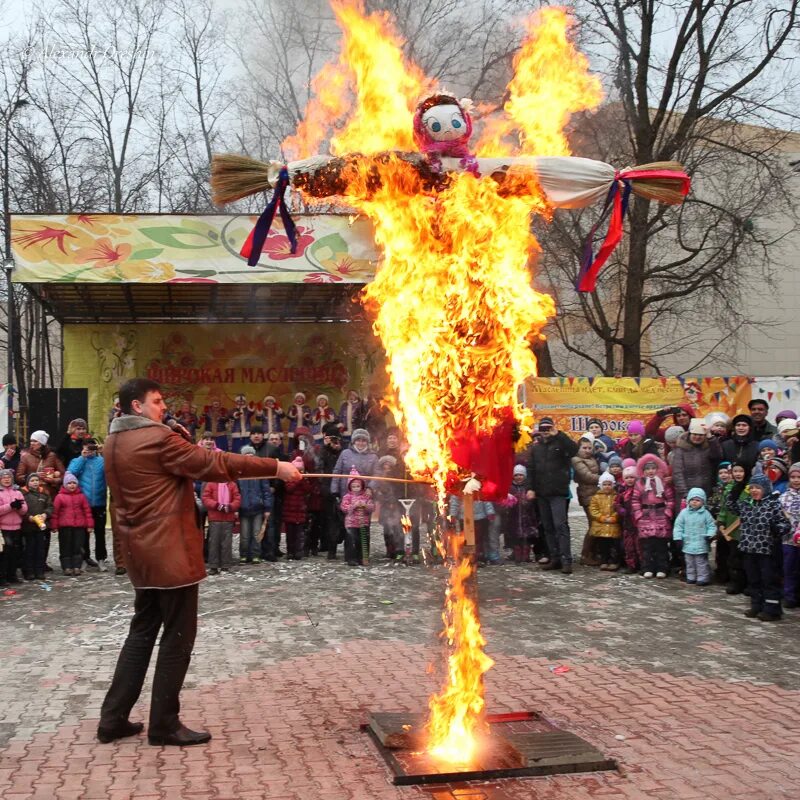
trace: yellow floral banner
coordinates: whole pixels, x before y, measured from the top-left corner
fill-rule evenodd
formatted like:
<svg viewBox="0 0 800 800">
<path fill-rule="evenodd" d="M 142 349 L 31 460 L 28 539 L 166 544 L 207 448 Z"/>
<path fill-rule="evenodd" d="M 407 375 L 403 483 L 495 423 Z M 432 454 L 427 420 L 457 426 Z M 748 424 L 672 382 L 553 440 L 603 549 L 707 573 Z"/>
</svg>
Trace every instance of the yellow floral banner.
<svg viewBox="0 0 800 800">
<path fill-rule="evenodd" d="M 239 252 L 257 220 L 257 216 L 197 215 L 122 215 L 90 214 L 61 216 L 19 215 L 12 216 L 12 245 L 15 264 L 13 280 L 19 283 L 81 282 L 96 283 L 364 283 L 373 279 L 379 256 L 368 220 L 332 215 L 296 215 L 298 243 L 295 253 L 291 253 L 287 235 L 275 225 L 268 236 L 258 265 L 250 268 Z"/>
<path fill-rule="evenodd" d="M 752 397 L 751 385 L 754 379 L 741 376 L 727 377 L 681 377 L 635 378 L 585 377 L 529 378 L 525 383 L 526 404 L 534 410 L 536 419 L 546 416 L 552 417 L 559 428 L 573 435 L 587 430 L 589 419 L 594 417 L 603 419 L 605 432 L 612 436 L 624 436 L 628 422 L 637 419 L 646 423 L 659 409 L 685 404 L 691 405 L 697 416 L 703 417 L 714 410 L 733 416 L 740 411 L 746 411 L 748 402 Z"/>
<path fill-rule="evenodd" d="M 364 396 L 383 396 L 387 383 L 382 350 L 367 324 L 323 323 L 317 324 L 101 325 L 85 324 L 64 326 L 64 388 L 89 388 L 89 428 L 100 437 L 106 435 L 109 413 L 119 386 L 130 377 L 148 376 L 163 386 L 168 405 L 175 409 L 188 402 L 199 415 L 216 398 L 224 408 L 233 409 L 238 395 L 244 395 L 250 408 L 260 408 L 265 395 L 274 395 L 286 409 L 297 391 L 304 392 L 312 408 L 317 394 L 326 394 L 336 411 L 351 387 Z"/>
</svg>

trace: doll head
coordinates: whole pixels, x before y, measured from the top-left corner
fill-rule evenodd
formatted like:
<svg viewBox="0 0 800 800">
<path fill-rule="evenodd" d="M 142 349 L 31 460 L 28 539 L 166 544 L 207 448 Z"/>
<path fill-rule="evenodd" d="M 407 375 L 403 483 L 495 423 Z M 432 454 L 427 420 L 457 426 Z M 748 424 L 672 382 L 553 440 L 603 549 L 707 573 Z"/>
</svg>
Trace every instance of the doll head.
<svg viewBox="0 0 800 800">
<path fill-rule="evenodd" d="M 461 155 L 472 133 L 472 121 L 465 107 L 466 101 L 459 102 L 454 96 L 443 94 L 434 94 L 422 100 L 417 107 L 413 123 L 415 141 L 421 152 L 436 152 L 444 154 Z"/>
</svg>

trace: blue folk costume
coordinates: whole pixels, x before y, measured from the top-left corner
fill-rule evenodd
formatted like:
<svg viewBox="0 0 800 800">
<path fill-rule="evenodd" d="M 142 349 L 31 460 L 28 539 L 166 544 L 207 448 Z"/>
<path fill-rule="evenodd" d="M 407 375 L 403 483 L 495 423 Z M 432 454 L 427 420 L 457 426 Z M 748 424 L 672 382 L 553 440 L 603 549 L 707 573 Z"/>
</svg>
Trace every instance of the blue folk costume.
<svg viewBox="0 0 800 800">
<path fill-rule="evenodd" d="M 252 426 L 255 415 L 255 411 L 252 404 L 248 404 L 246 396 L 241 394 L 236 396 L 235 400 L 236 408 L 231 415 L 231 446 L 232 452 L 240 453 L 243 446 L 249 443 L 250 430 Z"/>
<path fill-rule="evenodd" d="M 317 406 L 311 415 L 311 431 L 314 441 L 318 444 L 322 442 L 324 426 L 329 423 L 335 423 L 337 420 L 336 414 L 329 404 L 329 399 L 327 395 L 321 394 L 316 397 Z M 324 406 L 321 402 L 324 401 Z"/>
<path fill-rule="evenodd" d="M 255 423 L 261 426 L 266 437 L 271 433 L 283 433 L 282 422 L 285 416 L 285 413 L 277 402 L 274 396 L 268 395 L 263 398 L 261 410 L 255 412 Z"/>
<path fill-rule="evenodd" d="M 204 432 L 209 432 L 214 436 L 215 446 L 222 451 L 228 451 L 228 427 L 229 418 L 225 409 L 219 406 L 215 407 L 213 405 L 206 407 L 203 417 Z"/>
<path fill-rule="evenodd" d="M 292 440 L 295 436 L 295 432 L 298 427 L 308 427 L 311 422 L 311 411 L 310 407 L 306 405 L 306 397 L 304 393 L 299 392 L 295 394 L 293 404 L 288 408 L 287 413 L 289 420 L 288 436 Z"/>
</svg>

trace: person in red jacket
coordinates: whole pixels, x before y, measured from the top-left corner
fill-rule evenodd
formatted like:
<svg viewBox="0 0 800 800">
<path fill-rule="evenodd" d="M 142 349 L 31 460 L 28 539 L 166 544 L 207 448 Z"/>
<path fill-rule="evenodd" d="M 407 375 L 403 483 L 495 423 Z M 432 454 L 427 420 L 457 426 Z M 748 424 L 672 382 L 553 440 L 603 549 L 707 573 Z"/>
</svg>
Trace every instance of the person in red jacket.
<svg viewBox="0 0 800 800">
<path fill-rule="evenodd" d="M 673 407 L 669 407 L 661 409 L 654 414 L 646 424 L 644 433 L 645 437 L 660 442 L 665 442 L 664 436 L 666 431 L 665 424 L 669 427 L 670 425 L 679 426 L 687 432 L 691 421 L 696 416 L 695 411 L 691 405 L 685 403 Z"/>
<path fill-rule="evenodd" d="M 302 480 L 286 486 L 283 509 L 283 520 L 286 530 L 287 559 L 301 560 L 305 553 L 305 534 L 308 515 L 308 504 L 311 487 L 307 480 Z M 303 459 L 299 456 L 293 460 L 292 465 L 301 473 L 305 472 L 305 465 Z"/>
<path fill-rule="evenodd" d="M 233 480 L 219 483 L 207 482 L 202 491 L 202 502 L 208 513 L 208 558 L 209 574 L 219 574 L 220 570 L 228 571 L 233 563 L 233 528 L 241 503 L 241 495 L 237 485 Z"/>
<path fill-rule="evenodd" d="M 64 476 L 63 485 L 54 501 L 51 523 L 52 530 L 58 533 L 60 561 L 64 574 L 70 576 L 80 575 L 83 558 L 83 545 L 88 529 L 93 528 L 93 516 L 87 499 L 79 487 L 77 477 L 68 471 Z"/>
</svg>

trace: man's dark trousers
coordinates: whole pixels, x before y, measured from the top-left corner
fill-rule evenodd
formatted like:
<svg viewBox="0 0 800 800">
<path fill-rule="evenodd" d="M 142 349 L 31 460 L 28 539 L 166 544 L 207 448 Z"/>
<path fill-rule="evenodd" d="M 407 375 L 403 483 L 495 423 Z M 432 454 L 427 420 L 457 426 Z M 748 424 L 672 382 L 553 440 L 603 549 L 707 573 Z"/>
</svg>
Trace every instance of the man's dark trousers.
<svg viewBox="0 0 800 800">
<path fill-rule="evenodd" d="M 179 696 L 189 665 L 197 629 L 198 595 L 199 583 L 190 586 L 172 589 L 136 589 L 134 613 L 127 639 L 120 653 L 112 683 L 101 708 L 100 727 L 113 730 L 127 721 L 132 708 L 140 695 L 152 653 L 159 631 L 163 627 L 153 682 L 148 735 L 165 736 L 179 729 Z"/>
<path fill-rule="evenodd" d="M 570 533 L 568 522 L 568 511 L 569 499 L 565 497 L 537 497 L 537 505 L 542 523 L 549 551 L 549 557 L 553 563 L 559 563 L 563 566 L 572 564 Z"/>
</svg>

